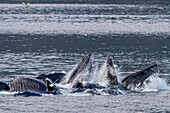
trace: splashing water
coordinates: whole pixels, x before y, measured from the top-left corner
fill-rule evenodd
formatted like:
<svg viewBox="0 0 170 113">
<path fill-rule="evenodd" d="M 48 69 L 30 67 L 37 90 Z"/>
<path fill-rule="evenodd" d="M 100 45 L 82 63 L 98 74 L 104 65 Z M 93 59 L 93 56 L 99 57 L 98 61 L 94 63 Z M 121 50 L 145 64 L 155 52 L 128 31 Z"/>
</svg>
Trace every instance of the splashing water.
<svg viewBox="0 0 170 113">
<path fill-rule="evenodd" d="M 109 70 L 105 61 L 102 65 L 97 63 L 93 63 L 93 70 L 91 71 L 89 71 L 89 65 L 81 72 L 77 75 L 73 82 L 69 84 L 65 87 L 70 88 L 76 81 L 79 81 L 85 83 L 96 83 L 106 87 L 108 86 L 110 81 L 109 80 L 107 77 L 108 72 Z M 144 81 L 143 86 L 144 87 L 136 87 L 132 86 L 128 89 L 130 89 L 134 91 L 145 92 L 158 91 L 163 89 L 168 90 L 170 89 L 167 84 L 165 80 L 159 77 L 158 78 L 158 73 L 151 75 L 149 78 Z M 118 82 L 118 83 L 122 84 L 121 83 L 122 78 L 120 72 L 121 66 L 119 69 L 117 65 L 114 65 L 115 69 L 115 70 L 111 68 L 110 71 L 111 72 L 116 74 Z M 74 70 L 78 64 L 70 71 L 69 71 L 67 75 L 65 80 L 68 80 L 71 74 Z M 68 92 L 67 93 L 68 95 Z"/>
<path fill-rule="evenodd" d="M 108 84 L 108 80 L 107 82 L 105 77 L 107 70 L 107 68 L 106 61 L 101 67 L 98 72 L 98 76 L 96 78 L 98 77 L 99 78 L 95 80 L 101 85 L 106 86 Z"/>
<path fill-rule="evenodd" d="M 4 91 L 0 91 L 0 95 L 13 95 L 17 92 L 10 92 Z"/>
<path fill-rule="evenodd" d="M 133 85 L 130 89 L 134 91 L 143 92 L 156 92 L 160 90 L 170 90 L 170 88 L 167 84 L 165 80 L 165 79 L 158 77 L 158 73 L 151 75 L 149 78 L 144 81 L 143 85 L 144 86 L 140 88 L 136 87 L 133 87 Z"/>
<path fill-rule="evenodd" d="M 76 82 L 77 81 L 81 81 L 82 82 L 81 78 L 83 78 L 81 77 L 86 75 L 87 72 L 88 74 L 87 70 L 86 73 L 83 73 L 86 71 L 84 71 L 82 72 L 81 72 L 78 74 L 76 76 L 72 82 L 68 84 L 70 85 L 70 86 Z M 74 71 L 78 64 L 77 64 L 72 70 L 68 72 L 63 83 L 66 83 L 69 79 L 72 74 L 73 70 Z"/>
<path fill-rule="evenodd" d="M 70 86 L 73 82 L 73 84 L 77 81 L 83 82 L 84 81 L 89 81 L 90 77 L 90 74 L 89 74 L 92 67 L 93 59 L 93 55 L 91 59 L 90 57 L 90 60 L 87 64 L 85 68 L 84 67 L 80 67 L 80 68 L 84 68 L 83 70 L 77 73 L 76 74 L 75 79 L 74 77 L 72 83 L 70 83 Z M 72 75 L 72 73 L 76 70 L 77 72 L 77 66 L 79 66 L 79 62 L 72 70 L 68 72 L 66 76 L 64 81 L 63 82 L 65 83 L 69 80 Z"/>
<path fill-rule="evenodd" d="M 117 68 L 119 67 L 117 65 L 113 65 L 115 66 L 115 72 L 117 77 L 118 83 L 122 84 L 120 83 L 122 83 L 121 80 L 122 79 L 121 76 L 120 71 L 121 67 Z"/>
<path fill-rule="evenodd" d="M 100 79 L 99 75 L 100 67 L 99 69 L 99 64 L 97 62 L 94 67 L 94 70 L 90 73 L 89 74 L 90 76 L 88 77 L 90 77 L 88 82 L 93 83 L 98 83 L 99 78 Z"/>
<path fill-rule="evenodd" d="M 108 70 L 106 62 L 104 63 L 103 64 L 99 70 L 96 72 L 98 72 L 97 76 L 98 75 L 96 78 L 98 79 L 94 80 L 98 82 L 97 83 L 104 86 L 108 86 L 109 82 L 109 79 L 107 77 Z M 111 67 L 110 71 L 112 71 L 112 73 L 115 73 L 117 77 L 118 83 L 121 83 L 120 74 L 119 72 L 120 68 L 116 68 L 119 66 L 115 65 L 114 64 L 115 69 L 114 71 Z"/>
<path fill-rule="evenodd" d="M 144 92 L 156 91 L 163 90 L 170 90 L 170 88 L 167 84 L 165 80 L 166 79 L 161 78 L 157 76 L 152 75 L 154 76 L 151 76 L 147 79 L 151 82 L 148 83 L 144 82 L 145 87 L 142 89 Z"/>
</svg>

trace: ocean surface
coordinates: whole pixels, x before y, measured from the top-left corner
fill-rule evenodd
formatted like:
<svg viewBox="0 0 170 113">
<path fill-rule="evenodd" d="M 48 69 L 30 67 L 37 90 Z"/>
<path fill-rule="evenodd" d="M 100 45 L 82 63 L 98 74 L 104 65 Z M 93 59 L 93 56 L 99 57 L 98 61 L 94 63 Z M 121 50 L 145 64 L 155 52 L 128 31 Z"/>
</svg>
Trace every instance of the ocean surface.
<svg viewBox="0 0 170 113">
<path fill-rule="evenodd" d="M 100 64 L 105 63 L 108 55 L 112 56 L 119 70 L 120 77 L 123 78 L 152 64 L 157 63 L 160 70 L 153 82 L 152 86 L 149 86 L 146 92 L 142 92 L 138 93 L 134 92 L 122 95 L 103 95 L 99 96 L 67 95 L 62 96 L 46 95 L 39 97 L 14 97 L 13 94 L 6 92 L 0 92 L 0 112 L 82 112 L 127 112 L 131 113 L 152 112 L 162 112 L 166 113 L 170 112 L 170 39 L 165 39 L 170 37 L 170 1 L 165 4 L 160 3 L 148 4 L 143 3 L 137 4 L 54 4 L 30 4 L 30 8 L 25 8 L 24 4 L 0 4 L 0 81 L 11 82 L 15 77 L 24 76 L 28 77 L 37 76 L 44 73 L 59 72 L 68 72 L 74 68 L 79 61 L 87 54 L 92 53 L 93 58 L 95 63 Z"/>
</svg>

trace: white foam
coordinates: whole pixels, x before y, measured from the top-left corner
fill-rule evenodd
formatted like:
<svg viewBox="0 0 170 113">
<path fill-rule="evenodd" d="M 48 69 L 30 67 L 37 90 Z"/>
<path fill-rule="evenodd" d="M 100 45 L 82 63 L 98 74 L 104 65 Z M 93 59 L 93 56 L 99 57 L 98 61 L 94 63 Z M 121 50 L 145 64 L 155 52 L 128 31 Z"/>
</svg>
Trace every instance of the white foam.
<svg viewBox="0 0 170 113">
<path fill-rule="evenodd" d="M 105 86 L 106 86 L 110 83 L 108 83 L 109 81 L 107 77 L 107 74 L 108 70 L 106 62 L 105 62 L 100 69 L 99 71 L 98 69 L 98 76 L 96 80 L 98 81 L 98 84 Z M 114 64 L 115 69 L 114 71 L 111 67 L 110 72 L 111 70 L 113 74 L 115 71 L 115 73 L 117 77 L 118 82 L 121 83 L 121 75 L 119 71 L 121 69 L 117 67 L 119 66 L 115 65 Z"/>
<path fill-rule="evenodd" d="M 71 87 L 71 84 L 64 84 L 60 83 L 62 84 L 55 84 L 58 88 L 65 89 L 67 89 Z"/>
<path fill-rule="evenodd" d="M 17 92 L 12 92 L 2 91 L 1 90 L 0 95 L 13 95 Z"/>
<path fill-rule="evenodd" d="M 66 96 L 91 96 L 91 94 L 89 93 L 72 93 L 68 95 Z"/>
<path fill-rule="evenodd" d="M 122 84 L 120 83 L 122 83 L 121 80 L 121 76 L 120 72 L 121 66 L 119 69 L 117 65 L 115 65 L 115 72 L 117 77 L 118 83 Z"/>
<path fill-rule="evenodd" d="M 166 82 L 165 79 L 158 77 L 158 73 L 156 74 L 154 74 L 149 77 L 149 78 L 144 81 L 143 85 L 144 86 L 139 88 L 136 86 L 137 87 L 131 86 L 130 86 L 127 88 L 134 91 L 145 92 L 156 92 L 160 90 L 170 90 L 170 88 Z"/>
<path fill-rule="evenodd" d="M 107 67 L 106 63 L 106 61 L 102 66 L 98 72 L 98 77 L 97 81 L 100 85 L 107 86 L 108 82 L 106 78 L 105 77 L 105 76 L 107 73 L 106 74 L 107 70 L 107 69 L 106 65 Z"/>
<path fill-rule="evenodd" d="M 151 76 L 147 79 L 151 82 L 148 83 L 144 82 L 145 87 L 142 89 L 144 92 L 156 91 L 163 90 L 170 90 L 170 88 L 167 84 L 165 80 L 166 79 L 161 78 L 157 76 Z"/>
</svg>

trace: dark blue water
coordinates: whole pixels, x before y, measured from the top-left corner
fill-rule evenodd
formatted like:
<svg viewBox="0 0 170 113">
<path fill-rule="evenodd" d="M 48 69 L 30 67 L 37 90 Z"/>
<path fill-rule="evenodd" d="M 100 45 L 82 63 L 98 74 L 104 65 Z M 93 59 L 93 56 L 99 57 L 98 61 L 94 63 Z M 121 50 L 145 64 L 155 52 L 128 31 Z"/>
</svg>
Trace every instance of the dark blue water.
<svg viewBox="0 0 170 113">
<path fill-rule="evenodd" d="M 96 5 L 86 4 L 31 4 L 29 8 L 25 8 L 24 4 L 1 4 L 0 7 L 0 63 L 0 76 L 2 76 L 2 80 L 8 80 L 17 76 L 36 76 L 36 75 L 53 71 L 59 72 L 63 70 L 67 72 L 73 68 L 81 59 L 85 55 L 89 53 L 93 53 L 96 62 L 104 62 L 109 54 L 113 56 L 116 64 L 121 68 L 122 76 L 127 76 L 127 73 L 132 73 L 154 63 L 158 63 L 160 70 L 160 76 L 166 78 L 169 82 L 170 62 L 170 40 L 163 38 L 170 36 L 170 4 L 137 4 L 133 5 L 117 4 L 100 4 Z"/>
<path fill-rule="evenodd" d="M 24 4 L 0 4 L 0 80 L 8 82 L 19 76 L 36 76 L 45 73 L 53 72 L 70 71 L 81 59 L 85 55 L 92 53 L 94 58 L 94 62 L 101 64 L 105 62 L 108 55 L 113 56 L 114 62 L 120 69 L 121 78 L 123 78 L 130 74 L 146 67 L 151 64 L 157 63 L 160 70 L 158 76 L 166 81 L 169 86 L 170 79 L 170 40 L 165 38 L 170 36 L 170 2 L 166 4 L 161 4 L 157 3 L 151 4 L 92 4 L 31 4 L 29 8 L 25 8 Z M 168 111 L 167 103 L 164 101 L 169 99 L 169 91 L 165 93 L 161 92 L 161 97 L 155 93 L 156 98 L 160 98 L 160 106 L 156 106 L 153 100 L 149 106 L 145 106 L 145 102 L 140 103 L 143 99 L 140 95 L 136 97 L 137 96 L 120 97 L 123 98 L 130 98 L 126 101 L 120 100 L 119 103 L 123 106 L 132 101 L 133 108 L 125 107 L 124 112 L 128 109 L 129 113 L 131 110 L 134 112 L 140 111 L 147 112 L 156 112 L 158 107 L 161 111 Z M 17 103 L 18 100 L 11 97 L 8 101 L 3 102 L 9 104 L 14 99 Z M 38 106 L 33 111 L 29 110 L 25 110 L 28 112 L 34 112 L 39 111 L 40 106 Z M 115 103 L 107 104 L 111 108 L 107 111 L 112 111 Z M 9 110 L 9 106 L 4 105 L 0 110 Z M 147 98 L 146 103 L 150 102 L 149 99 L 152 99 L 152 96 L 146 96 Z M 72 101 L 72 96 L 70 101 L 69 97 L 63 102 Z M 25 103 L 34 103 L 34 99 L 31 100 Z M 120 112 L 124 108 L 119 108 L 116 112 Z M 20 97 L 19 101 L 26 101 L 21 98 Z M 140 106 L 136 107 L 136 101 Z M 54 102 L 49 105 L 53 107 Z M 31 104 L 31 108 L 36 105 Z M 60 110 L 61 106 L 66 103 L 61 103 Z M 93 109 L 99 109 L 97 106 Z M 26 111 L 21 108 L 20 111 Z M 88 101 L 88 97 L 84 100 Z M 77 106 L 73 106 L 73 108 L 77 108 Z M 75 109 L 71 109 L 73 113 Z M 132 110 L 134 108 L 139 110 Z M 43 101 L 46 97 L 42 98 Z M 139 98 L 136 100 L 133 98 Z"/>
</svg>

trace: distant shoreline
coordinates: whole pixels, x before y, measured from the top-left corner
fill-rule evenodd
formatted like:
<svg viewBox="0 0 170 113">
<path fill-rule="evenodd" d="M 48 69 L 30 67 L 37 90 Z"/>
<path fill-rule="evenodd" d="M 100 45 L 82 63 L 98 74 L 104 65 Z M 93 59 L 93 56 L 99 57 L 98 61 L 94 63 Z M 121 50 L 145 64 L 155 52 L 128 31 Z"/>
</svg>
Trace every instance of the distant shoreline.
<svg viewBox="0 0 170 113">
<path fill-rule="evenodd" d="M 152 3 L 153 5 L 153 3 L 160 4 L 158 3 L 163 4 L 165 4 L 170 3 L 170 1 L 168 0 L 0 0 L 0 4 L 8 3 L 11 4 L 16 4 L 20 3 L 24 1 L 24 2 L 33 3 L 40 3 L 44 4 L 48 3 L 63 4 L 138 4 L 136 3 L 144 4 L 148 4 Z"/>
</svg>

